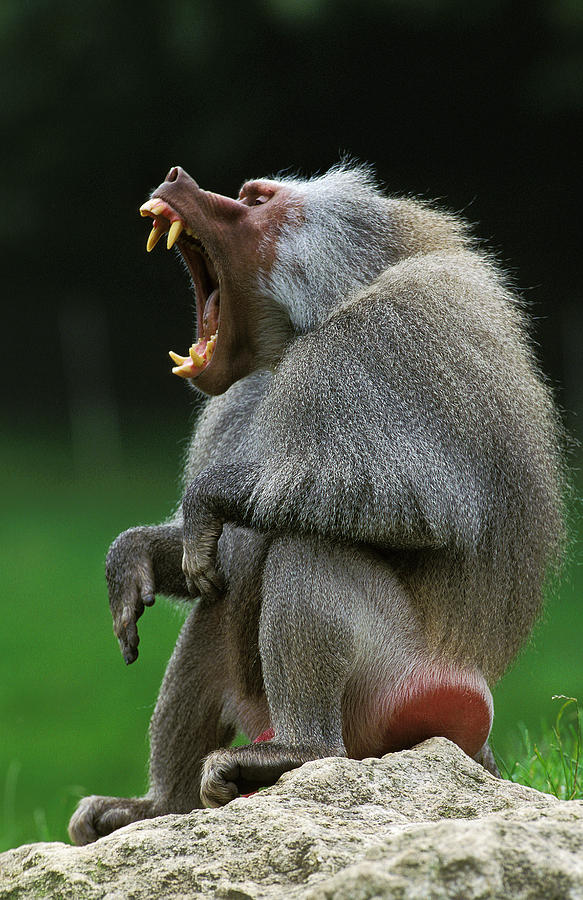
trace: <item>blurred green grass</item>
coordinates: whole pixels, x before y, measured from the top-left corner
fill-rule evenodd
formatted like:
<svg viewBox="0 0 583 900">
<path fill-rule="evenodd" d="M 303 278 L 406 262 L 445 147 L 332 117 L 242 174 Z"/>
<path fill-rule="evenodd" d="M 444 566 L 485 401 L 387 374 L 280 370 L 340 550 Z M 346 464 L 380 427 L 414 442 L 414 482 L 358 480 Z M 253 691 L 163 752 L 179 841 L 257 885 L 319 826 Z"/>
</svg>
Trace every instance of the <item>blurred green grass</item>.
<svg viewBox="0 0 583 900">
<path fill-rule="evenodd" d="M 66 823 L 78 797 L 85 793 L 140 794 L 146 786 L 147 727 L 164 669 L 184 617 L 163 599 L 140 620 L 140 658 L 133 666 L 125 667 L 112 632 L 103 572 L 104 558 L 110 542 L 120 531 L 134 524 L 162 521 L 179 498 L 180 440 L 174 428 L 160 425 L 157 438 L 136 432 L 125 448 L 124 464 L 101 469 L 99 448 L 95 449 L 94 468 L 84 456 L 84 472 L 75 474 L 71 452 L 61 438 L 31 433 L 14 436 L 0 448 L 0 460 L 3 481 L 0 554 L 4 588 L 1 600 L 0 681 L 0 848 L 45 838 L 66 839 Z"/>
<path fill-rule="evenodd" d="M 156 437 L 130 424 L 120 458 L 104 466 L 107 448 L 96 445 L 75 472 L 70 444 L 63 436 L 33 431 L 14 433 L 0 445 L 2 496 L 0 557 L 3 580 L 0 639 L 0 849 L 37 840 L 66 840 L 66 824 L 79 796 L 92 792 L 125 796 L 141 794 L 146 786 L 148 725 L 159 685 L 184 615 L 161 598 L 140 620 L 140 657 L 132 667 L 124 666 L 112 633 L 103 572 L 104 557 L 111 540 L 126 527 L 164 520 L 179 498 L 181 460 L 188 435 L 188 425 L 156 421 Z M 517 722 L 523 722 L 535 739 L 555 720 L 552 694 L 583 697 L 583 658 L 580 651 L 582 570 L 573 560 L 530 645 L 496 690 L 493 744 L 499 756 L 515 758 L 520 737 Z"/>
</svg>

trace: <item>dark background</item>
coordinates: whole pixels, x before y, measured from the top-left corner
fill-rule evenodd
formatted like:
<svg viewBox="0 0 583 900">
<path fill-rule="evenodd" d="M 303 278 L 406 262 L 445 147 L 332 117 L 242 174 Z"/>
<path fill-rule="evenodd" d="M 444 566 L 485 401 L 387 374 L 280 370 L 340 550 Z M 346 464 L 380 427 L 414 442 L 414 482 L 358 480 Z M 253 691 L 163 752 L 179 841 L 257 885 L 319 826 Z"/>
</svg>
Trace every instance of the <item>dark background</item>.
<svg viewBox="0 0 583 900">
<path fill-rule="evenodd" d="M 102 565 L 109 542 L 126 527 L 163 520 L 180 498 L 179 469 L 193 414 L 192 394 L 170 374 L 169 349 L 185 352 L 193 335 L 192 302 L 185 273 L 162 244 L 148 257 L 144 249 L 149 228 L 137 209 L 174 163 L 182 165 L 204 187 L 234 196 L 243 180 L 287 169 L 309 174 L 324 170 L 346 153 L 373 164 L 386 190 L 439 200 L 476 223 L 476 232 L 509 270 L 532 311 L 533 333 L 572 434 L 581 436 L 582 366 L 580 147 L 576 140 L 583 99 L 582 0 L 140 0 L 0 0 L 0 250 L 2 262 L 3 370 L 0 453 L 0 848 L 31 840 L 65 837 L 65 824 L 80 794 L 137 795 L 146 787 L 147 724 L 181 618 L 161 601 L 140 620 L 140 659 L 126 669 L 112 635 Z M 525 721 L 535 741 L 557 712 L 552 694 L 583 696 L 581 641 L 583 575 L 575 542 L 564 579 L 526 653 L 496 689 L 493 743 L 499 758 L 513 766 L 518 720 Z M 573 449 L 570 460 L 576 470 L 580 451 Z"/>
<path fill-rule="evenodd" d="M 193 332 L 186 279 L 170 255 L 147 258 L 143 250 L 148 229 L 136 209 L 173 163 L 182 164 L 204 187 L 233 196 L 245 178 L 272 174 L 286 167 L 310 174 L 328 168 L 344 151 L 372 163 L 389 191 L 439 199 L 477 224 L 477 234 L 489 241 L 531 304 L 545 365 L 563 389 L 562 404 L 575 413 L 580 405 L 580 261 L 581 251 L 580 204 L 576 183 L 581 164 L 581 147 L 574 138 L 583 100 L 583 5 L 577 0 L 348 0 L 148 0 L 128 4 L 104 0 L 3 0 L 0 24 L 2 139 L 2 247 L 5 330 L 10 333 L 5 359 L 10 385 L 6 400 L 12 418 L 42 417 L 70 427 L 80 408 L 107 406 L 110 417 L 159 407 L 178 412 L 187 408 L 186 394 L 168 376 L 167 348 L 185 349 Z"/>
</svg>

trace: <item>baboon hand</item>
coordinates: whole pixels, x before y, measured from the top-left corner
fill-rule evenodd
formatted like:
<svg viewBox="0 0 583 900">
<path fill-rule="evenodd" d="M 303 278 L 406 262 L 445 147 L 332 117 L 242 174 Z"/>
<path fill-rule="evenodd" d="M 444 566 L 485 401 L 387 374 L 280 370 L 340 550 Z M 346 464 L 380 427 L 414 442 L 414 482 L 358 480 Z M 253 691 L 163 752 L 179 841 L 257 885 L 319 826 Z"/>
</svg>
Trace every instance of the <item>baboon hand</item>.
<svg viewBox="0 0 583 900">
<path fill-rule="evenodd" d="M 143 613 L 146 606 L 152 606 L 155 601 L 155 587 L 153 567 L 147 536 L 147 529 L 138 527 L 127 530 L 117 537 L 111 546 L 106 559 L 106 575 L 109 592 L 110 607 L 113 619 L 113 628 L 126 664 L 130 664 L 137 659 L 139 639 L 137 627 L 137 621 Z"/>
<path fill-rule="evenodd" d="M 224 592 L 224 580 L 217 567 L 217 551 L 218 543 L 223 527 L 223 519 L 212 513 L 204 503 L 197 498 L 195 483 L 187 491 L 183 501 L 184 535 L 182 567 L 190 593 L 194 596 L 200 595 L 204 600 L 217 600 Z"/>
<path fill-rule="evenodd" d="M 182 567 L 190 593 L 194 596 L 200 595 L 204 600 L 217 600 L 224 592 L 224 579 L 218 570 L 216 561 L 218 540 L 222 531 L 223 524 L 221 520 L 214 519 L 196 538 L 185 536 Z"/>
</svg>

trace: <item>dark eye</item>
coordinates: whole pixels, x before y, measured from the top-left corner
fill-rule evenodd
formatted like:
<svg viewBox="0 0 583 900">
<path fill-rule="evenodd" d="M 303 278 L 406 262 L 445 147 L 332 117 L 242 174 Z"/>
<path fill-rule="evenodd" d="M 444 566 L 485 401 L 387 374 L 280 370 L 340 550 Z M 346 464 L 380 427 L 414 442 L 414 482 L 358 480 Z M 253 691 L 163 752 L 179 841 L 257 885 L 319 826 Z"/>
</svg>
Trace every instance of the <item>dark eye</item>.
<svg viewBox="0 0 583 900">
<path fill-rule="evenodd" d="M 247 182 L 241 189 L 239 196 L 239 201 L 244 204 L 250 207 L 263 205 L 272 199 L 276 191 L 277 186 L 268 182 L 263 181 Z"/>
</svg>

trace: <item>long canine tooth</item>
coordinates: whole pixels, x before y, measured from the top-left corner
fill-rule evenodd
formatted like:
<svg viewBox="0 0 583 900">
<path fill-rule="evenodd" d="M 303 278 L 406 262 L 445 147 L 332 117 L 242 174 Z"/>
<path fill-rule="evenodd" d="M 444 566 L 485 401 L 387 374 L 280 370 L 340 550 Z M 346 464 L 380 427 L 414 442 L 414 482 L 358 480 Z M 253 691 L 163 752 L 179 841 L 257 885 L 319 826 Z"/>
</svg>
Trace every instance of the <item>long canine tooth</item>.
<svg viewBox="0 0 583 900">
<path fill-rule="evenodd" d="M 189 357 L 183 357 L 173 351 L 169 351 L 169 355 L 173 362 L 174 362 L 179 366 L 185 365 L 184 364 L 189 361 Z"/>
<path fill-rule="evenodd" d="M 158 224 L 153 227 L 148 237 L 146 246 L 147 252 L 151 252 L 159 240 L 162 235 L 165 231 L 165 227 Z"/>
<path fill-rule="evenodd" d="M 178 375 L 179 377 L 186 378 L 184 379 L 193 377 L 191 368 L 186 366 L 182 366 L 178 367 L 172 367 L 172 374 Z"/>
<path fill-rule="evenodd" d="M 176 220 L 171 224 L 170 229 L 168 233 L 167 245 L 167 249 L 171 249 L 174 244 L 180 235 L 184 228 L 183 224 L 180 220 Z"/>
</svg>

